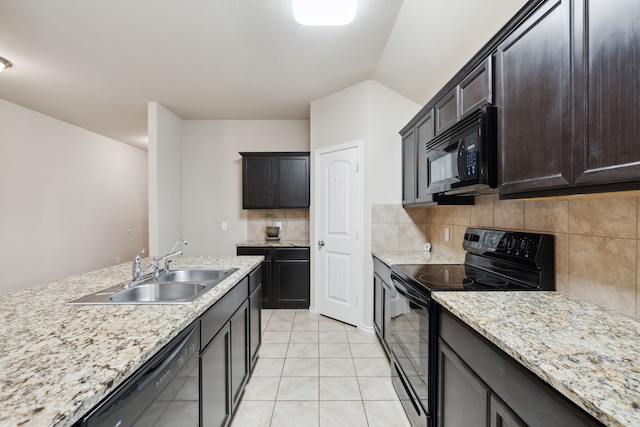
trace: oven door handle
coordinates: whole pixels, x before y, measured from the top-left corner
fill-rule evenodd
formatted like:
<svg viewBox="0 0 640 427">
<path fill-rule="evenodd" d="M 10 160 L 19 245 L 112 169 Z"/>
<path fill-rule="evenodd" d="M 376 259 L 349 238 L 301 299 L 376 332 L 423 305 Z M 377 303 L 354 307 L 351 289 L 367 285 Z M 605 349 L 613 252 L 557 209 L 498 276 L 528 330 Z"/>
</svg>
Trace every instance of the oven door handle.
<svg viewBox="0 0 640 427">
<path fill-rule="evenodd" d="M 405 281 L 398 276 L 393 273 L 391 275 L 391 279 L 396 290 L 400 294 L 414 303 L 424 307 L 429 307 L 430 301 L 428 297 L 421 295 L 417 292 L 412 290 Z"/>
</svg>

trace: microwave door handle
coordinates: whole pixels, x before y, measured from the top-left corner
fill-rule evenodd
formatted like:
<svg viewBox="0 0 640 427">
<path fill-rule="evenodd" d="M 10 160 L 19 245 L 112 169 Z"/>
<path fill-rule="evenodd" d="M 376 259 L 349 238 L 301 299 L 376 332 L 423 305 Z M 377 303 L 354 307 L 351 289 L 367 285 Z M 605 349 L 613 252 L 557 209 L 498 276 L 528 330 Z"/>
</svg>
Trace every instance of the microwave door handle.
<svg viewBox="0 0 640 427">
<path fill-rule="evenodd" d="M 464 153 L 465 155 L 464 148 L 465 148 L 464 139 L 460 139 L 458 142 L 457 151 L 457 161 L 458 177 L 460 181 L 464 181 L 466 178 L 466 173 L 467 171 L 464 162 Z"/>
</svg>

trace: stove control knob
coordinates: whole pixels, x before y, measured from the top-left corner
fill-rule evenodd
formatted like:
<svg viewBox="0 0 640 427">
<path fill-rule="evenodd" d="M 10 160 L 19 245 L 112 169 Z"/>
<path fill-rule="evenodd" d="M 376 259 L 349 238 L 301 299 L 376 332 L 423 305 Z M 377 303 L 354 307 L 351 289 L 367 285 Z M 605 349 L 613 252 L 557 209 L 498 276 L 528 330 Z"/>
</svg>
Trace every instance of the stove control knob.
<svg viewBox="0 0 640 427">
<path fill-rule="evenodd" d="M 511 250 L 515 248 L 517 242 L 515 237 L 512 237 L 508 243 L 507 248 L 507 249 Z"/>
</svg>

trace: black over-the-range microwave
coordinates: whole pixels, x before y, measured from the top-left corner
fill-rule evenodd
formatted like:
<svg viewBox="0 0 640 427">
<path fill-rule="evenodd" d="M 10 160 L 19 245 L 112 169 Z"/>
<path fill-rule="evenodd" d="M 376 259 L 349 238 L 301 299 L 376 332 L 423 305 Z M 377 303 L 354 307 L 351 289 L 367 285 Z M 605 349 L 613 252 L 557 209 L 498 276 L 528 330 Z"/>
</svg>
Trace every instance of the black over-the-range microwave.
<svg viewBox="0 0 640 427">
<path fill-rule="evenodd" d="M 475 195 L 493 191 L 497 186 L 497 126 L 496 107 L 489 105 L 478 109 L 476 113 L 471 115 L 429 142 L 426 147 L 428 186 L 427 190 L 428 194 L 461 195 Z"/>
</svg>

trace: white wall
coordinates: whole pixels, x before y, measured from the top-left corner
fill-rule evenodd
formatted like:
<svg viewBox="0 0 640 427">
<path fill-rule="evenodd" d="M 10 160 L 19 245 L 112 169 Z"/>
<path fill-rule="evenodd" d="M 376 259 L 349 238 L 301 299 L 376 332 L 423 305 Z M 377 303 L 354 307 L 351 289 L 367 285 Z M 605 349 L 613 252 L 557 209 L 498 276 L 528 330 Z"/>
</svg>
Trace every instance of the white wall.
<svg viewBox="0 0 640 427">
<path fill-rule="evenodd" d="M 370 282 L 372 269 L 371 248 L 371 203 L 401 203 L 400 129 L 406 125 L 420 109 L 421 106 L 374 81 L 368 80 L 311 103 L 311 153 L 314 160 L 316 150 L 358 140 L 363 140 L 363 164 L 362 225 L 364 231 L 361 235 L 363 293 L 360 299 L 362 309 L 363 327 L 373 328 L 372 311 L 373 297 Z M 312 244 L 311 305 L 315 307 L 316 282 L 315 248 Z M 310 216 L 310 242 L 319 240 L 315 228 L 316 214 L 312 204 Z M 312 203 L 315 198 L 315 171 L 312 167 L 311 179 Z"/>
<path fill-rule="evenodd" d="M 236 255 L 236 244 L 247 239 L 247 211 L 242 210 L 242 175 L 240 151 L 309 151 L 309 120 L 188 120 L 182 122 L 183 224 L 184 237 L 190 242 L 186 250 L 189 255 Z M 222 222 L 228 222 L 228 231 L 222 231 L 221 227 Z"/>
<path fill-rule="evenodd" d="M 183 238 L 182 197 L 182 153 L 181 142 L 182 120 L 177 116 L 157 102 L 149 102 L 148 106 L 149 158 L 149 244 L 148 256 L 165 255 L 172 247 L 178 239 Z"/>
<path fill-rule="evenodd" d="M 141 150 L 0 99 L 0 267 L 3 277 L 0 283 L 0 292 L 9 292 L 116 264 L 117 256 L 123 262 L 131 260 L 139 249 L 147 246 L 148 236 L 147 171 L 147 153 Z"/>
</svg>

